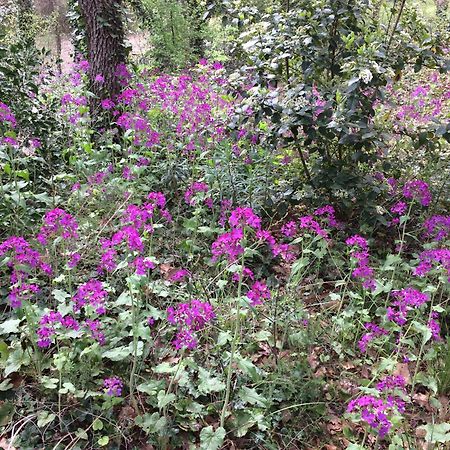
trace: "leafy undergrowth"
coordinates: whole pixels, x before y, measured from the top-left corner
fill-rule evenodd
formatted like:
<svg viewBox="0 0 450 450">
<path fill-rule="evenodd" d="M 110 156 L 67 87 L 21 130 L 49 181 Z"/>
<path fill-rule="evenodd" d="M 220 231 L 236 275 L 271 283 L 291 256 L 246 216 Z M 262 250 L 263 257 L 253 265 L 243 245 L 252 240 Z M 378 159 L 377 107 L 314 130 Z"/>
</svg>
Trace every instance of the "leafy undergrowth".
<svg viewBox="0 0 450 450">
<path fill-rule="evenodd" d="M 62 79 L 50 95 L 61 96 L 61 120 L 67 130 L 66 171 L 52 177 L 53 194 L 42 198 L 42 185 L 26 169 L 31 160 L 40 163 L 38 138 L 27 146 L 6 104 L 1 106 L 4 152 L 10 184 L 2 193 L 14 214 L 29 218 L 27 223 L 2 239 L 0 250 L 2 315 L 0 350 L 3 379 L 0 385 L 0 421 L 4 438 L 19 449 L 144 448 L 236 448 L 416 449 L 450 441 L 447 409 L 449 388 L 448 303 L 450 268 L 450 217 L 439 213 L 441 187 L 418 179 L 395 179 L 380 172 L 371 175 L 383 204 L 376 232 L 362 221 L 344 222 L 349 215 L 332 204 L 292 206 L 281 212 L 271 208 L 284 184 L 283 171 L 295 165 L 263 150 L 265 125 L 249 119 L 232 132 L 226 126 L 240 104 L 225 92 L 221 64 L 199 68 L 210 75 L 157 76 L 145 74 L 133 85 L 125 88 L 118 102 L 104 101 L 103 108 L 111 112 L 117 127 L 98 140 L 95 150 L 91 142 L 81 64 L 68 80 Z M 131 76 L 124 67 L 119 74 L 127 85 Z"/>
</svg>

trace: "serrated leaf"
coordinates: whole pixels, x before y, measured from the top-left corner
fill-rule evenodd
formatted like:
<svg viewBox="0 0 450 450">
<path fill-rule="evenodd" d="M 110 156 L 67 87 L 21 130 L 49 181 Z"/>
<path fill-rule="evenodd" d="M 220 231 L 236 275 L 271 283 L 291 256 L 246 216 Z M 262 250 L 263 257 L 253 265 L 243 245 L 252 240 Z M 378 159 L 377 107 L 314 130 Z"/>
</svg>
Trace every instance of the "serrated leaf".
<svg viewBox="0 0 450 450">
<path fill-rule="evenodd" d="M 226 433 L 225 429 L 223 427 L 219 427 L 215 431 L 211 425 L 202 429 L 200 433 L 200 450 L 218 450 L 222 446 Z"/>
</svg>

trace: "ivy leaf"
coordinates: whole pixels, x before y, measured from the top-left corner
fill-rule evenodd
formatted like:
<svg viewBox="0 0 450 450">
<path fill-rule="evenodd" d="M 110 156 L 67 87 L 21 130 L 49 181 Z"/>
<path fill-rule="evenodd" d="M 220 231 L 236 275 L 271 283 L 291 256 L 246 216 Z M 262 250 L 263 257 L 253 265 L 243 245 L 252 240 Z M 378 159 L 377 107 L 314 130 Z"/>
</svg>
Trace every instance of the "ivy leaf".
<svg viewBox="0 0 450 450">
<path fill-rule="evenodd" d="M 104 426 L 102 421 L 100 419 L 96 418 L 93 423 L 92 426 L 93 430 L 95 431 L 102 430 Z"/>
<path fill-rule="evenodd" d="M 222 427 L 217 428 L 214 432 L 213 426 L 209 426 L 202 429 L 200 433 L 200 450 L 217 450 L 222 446 L 226 433 L 225 429 Z"/>
<path fill-rule="evenodd" d="M 109 437 L 107 436 L 103 436 L 97 440 L 98 444 L 98 445 L 102 447 L 107 445 L 109 442 Z"/>
<path fill-rule="evenodd" d="M 47 411 L 43 410 L 45 411 L 40 411 L 37 416 L 38 419 L 37 424 L 39 428 L 43 428 L 44 427 L 53 421 L 56 417 L 56 415 Z"/>
</svg>

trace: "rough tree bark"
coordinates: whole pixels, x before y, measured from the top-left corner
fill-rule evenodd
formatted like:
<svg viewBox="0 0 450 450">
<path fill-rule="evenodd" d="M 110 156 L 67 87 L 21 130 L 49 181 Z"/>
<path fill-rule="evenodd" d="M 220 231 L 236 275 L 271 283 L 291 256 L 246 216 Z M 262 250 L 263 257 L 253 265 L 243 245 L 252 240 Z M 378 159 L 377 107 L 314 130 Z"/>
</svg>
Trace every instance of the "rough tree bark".
<svg viewBox="0 0 450 450">
<path fill-rule="evenodd" d="M 120 92 L 120 83 L 115 73 L 118 65 L 125 63 L 124 31 L 121 9 L 121 0 L 78 0 L 81 13 L 85 26 L 88 59 L 90 66 L 89 71 L 90 89 L 95 95 L 91 102 L 91 112 L 93 119 L 98 121 L 101 109 L 101 100 L 108 98 L 115 98 Z M 104 81 L 95 78 L 100 74 Z"/>
</svg>

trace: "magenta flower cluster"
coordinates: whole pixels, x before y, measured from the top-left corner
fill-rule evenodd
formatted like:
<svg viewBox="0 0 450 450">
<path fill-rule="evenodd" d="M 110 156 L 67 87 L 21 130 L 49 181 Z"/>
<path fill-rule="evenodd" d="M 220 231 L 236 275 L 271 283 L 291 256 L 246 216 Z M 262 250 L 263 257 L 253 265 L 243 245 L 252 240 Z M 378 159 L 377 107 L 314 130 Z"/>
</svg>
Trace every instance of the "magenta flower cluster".
<svg viewBox="0 0 450 450">
<path fill-rule="evenodd" d="M 51 275 L 52 271 L 51 267 L 43 261 L 41 256 L 38 251 L 34 250 L 28 242 L 22 237 L 11 236 L 0 245 L 0 257 L 9 254 L 9 259 L 6 266 L 11 270 L 10 279 L 11 288 L 9 296 L 10 305 L 14 308 L 18 308 L 22 306 L 22 302 L 31 298 L 31 296 L 39 291 L 39 287 L 34 283 L 27 283 L 32 274 L 33 269 L 35 270 L 39 269 L 47 275 Z"/>
<path fill-rule="evenodd" d="M 374 290 L 376 286 L 374 275 L 374 270 L 369 265 L 369 255 L 368 244 L 366 240 L 359 235 L 354 235 L 347 239 L 346 242 L 347 245 L 353 247 L 350 254 L 356 261 L 357 265 L 355 269 L 353 270 L 352 275 L 354 278 L 358 278 L 362 280 L 363 286 L 367 289 Z"/>
<path fill-rule="evenodd" d="M 37 332 L 38 338 L 37 345 L 42 348 L 47 348 L 51 346 L 52 342 L 52 336 L 56 334 L 56 329 L 57 325 L 61 325 L 63 328 L 68 329 L 75 330 L 75 331 L 79 330 L 80 326 L 77 320 L 71 316 L 67 316 L 63 317 L 59 312 L 52 311 L 42 316 L 39 323 L 39 327 Z"/>
<path fill-rule="evenodd" d="M 393 322 L 401 326 L 405 325 L 407 321 L 407 315 L 409 311 L 416 309 L 426 303 L 429 299 L 428 295 L 412 288 L 408 288 L 398 291 L 393 291 L 392 295 L 395 299 L 387 309 L 386 319 Z"/>
<path fill-rule="evenodd" d="M 429 206 L 432 200 L 432 197 L 427 183 L 421 180 L 414 180 L 406 183 L 403 188 L 403 196 L 407 199 L 412 199 L 418 201 L 421 205 L 425 206 Z"/>
<path fill-rule="evenodd" d="M 157 210 L 161 217 L 168 222 L 172 222 L 172 218 L 166 207 L 166 200 L 164 195 L 159 192 L 151 192 L 147 197 L 148 201 L 141 205 L 129 204 L 123 213 L 121 219 L 122 227 L 114 233 L 111 239 L 103 239 L 101 242 L 103 251 L 100 265 L 98 269 L 99 273 L 114 271 L 118 265 L 119 250 L 125 242 L 126 247 L 125 252 L 135 252 L 139 254 L 129 264 L 135 268 L 138 275 L 145 275 L 147 271 L 155 268 L 155 264 L 147 257 L 142 256 L 145 246 L 143 238 L 145 234 L 154 232 L 155 214 Z"/>
<path fill-rule="evenodd" d="M 39 234 L 37 236 L 37 240 L 43 245 L 47 245 L 47 240 L 51 237 L 61 236 L 65 240 L 78 238 L 78 225 L 73 216 L 60 208 L 56 208 L 46 213 L 43 221 L 44 223 L 40 230 Z"/>
<path fill-rule="evenodd" d="M 396 395 L 396 391 L 401 391 L 404 395 L 406 382 L 401 376 L 389 376 L 377 383 L 377 388 L 379 395 L 384 394 L 384 398 L 377 397 L 372 395 L 365 395 L 350 401 L 347 408 L 347 412 L 352 413 L 358 413 L 363 421 L 367 423 L 382 439 L 391 431 L 392 423 L 391 419 L 393 415 L 402 414 L 405 410 L 405 403 L 400 396 Z"/>
<path fill-rule="evenodd" d="M 122 394 L 123 384 L 122 380 L 118 377 L 114 376 L 109 378 L 104 379 L 103 384 L 103 386 L 105 394 L 111 397 L 120 397 Z"/>
<path fill-rule="evenodd" d="M 192 183 L 186 191 L 184 195 L 185 202 L 193 207 L 196 203 L 195 198 L 195 194 L 202 193 L 206 194 L 209 190 L 209 186 L 205 183 L 196 181 L 196 182 Z M 211 197 L 204 198 L 204 202 L 209 208 L 213 208 L 213 201 Z"/>
<path fill-rule="evenodd" d="M 100 281 L 92 279 L 85 283 L 79 286 L 75 295 L 73 298 L 74 306 L 74 311 L 78 313 L 84 308 L 90 306 L 94 310 L 96 314 L 101 315 L 106 313 L 105 302 L 109 294 L 103 289 L 103 285 Z"/>
<path fill-rule="evenodd" d="M 173 325 L 177 326 L 178 330 L 175 338 L 173 344 L 176 349 L 181 349 L 186 348 L 192 350 L 197 346 L 198 342 L 196 333 L 204 328 L 206 324 L 212 321 L 216 316 L 210 303 L 195 299 L 187 303 L 180 304 L 175 308 L 170 306 L 167 310 L 167 321 Z"/>
</svg>

